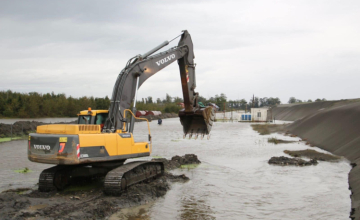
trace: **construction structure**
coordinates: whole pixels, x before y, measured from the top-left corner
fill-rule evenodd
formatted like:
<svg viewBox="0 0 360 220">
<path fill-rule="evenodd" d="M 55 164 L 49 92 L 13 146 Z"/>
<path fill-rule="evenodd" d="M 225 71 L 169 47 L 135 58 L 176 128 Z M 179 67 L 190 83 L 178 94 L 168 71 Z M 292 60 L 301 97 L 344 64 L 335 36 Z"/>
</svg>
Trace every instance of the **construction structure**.
<svg viewBox="0 0 360 220">
<path fill-rule="evenodd" d="M 267 122 L 268 120 L 269 110 L 267 107 L 264 107 L 260 108 L 251 108 L 251 111 L 246 113 L 243 113 L 239 115 L 238 120 L 240 122 Z"/>
</svg>

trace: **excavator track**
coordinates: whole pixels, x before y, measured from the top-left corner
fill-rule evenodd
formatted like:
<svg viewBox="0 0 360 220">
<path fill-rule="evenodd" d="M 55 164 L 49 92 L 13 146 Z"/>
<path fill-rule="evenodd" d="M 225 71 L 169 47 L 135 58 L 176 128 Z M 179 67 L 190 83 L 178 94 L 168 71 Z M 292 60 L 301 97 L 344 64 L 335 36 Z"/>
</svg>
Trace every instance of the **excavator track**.
<svg viewBox="0 0 360 220">
<path fill-rule="evenodd" d="M 163 163 L 159 162 L 141 161 L 136 162 L 132 162 L 112 170 L 106 175 L 104 185 L 104 193 L 108 195 L 120 195 L 123 190 L 130 186 L 143 181 L 149 180 L 156 177 L 161 176 L 164 172 L 164 167 Z"/>
<path fill-rule="evenodd" d="M 71 178 L 69 174 L 70 167 L 66 166 L 56 166 L 43 170 L 39 177 L 39 185 L 38 190 L 42 192 L 46 192 L 54 190 L 61 190 L 65 188 L 70 182 L 70 178 Z"/>
</svg>

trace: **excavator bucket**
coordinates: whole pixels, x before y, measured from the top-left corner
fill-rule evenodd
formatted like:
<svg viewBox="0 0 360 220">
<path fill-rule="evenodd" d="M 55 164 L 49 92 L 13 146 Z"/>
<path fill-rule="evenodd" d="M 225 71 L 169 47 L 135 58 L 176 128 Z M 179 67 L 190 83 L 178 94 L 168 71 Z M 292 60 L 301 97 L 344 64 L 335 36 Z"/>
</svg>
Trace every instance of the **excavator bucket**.
<svg viewBox="0 0 360 220">
<path fill-rule="evenodd" d="M 185 112 L 185 110 L 184 109 L 179 111 L 179 115 L 181 123 L 183 127 L 184 135 L 184 139 L 188 133 L 190 138 L 194 135 L 195 135 L 195 139 L 197 139 L 198 135 L 201 135 L 201 139 L 206 135 L 208 135 L 208 140 L 210 137 L 210 133 L 214 120 L 215 113 L 214 112 L 213 108 L 209 106 L 205 108 L 201 108 L 193 112 Z"/>
</svg>

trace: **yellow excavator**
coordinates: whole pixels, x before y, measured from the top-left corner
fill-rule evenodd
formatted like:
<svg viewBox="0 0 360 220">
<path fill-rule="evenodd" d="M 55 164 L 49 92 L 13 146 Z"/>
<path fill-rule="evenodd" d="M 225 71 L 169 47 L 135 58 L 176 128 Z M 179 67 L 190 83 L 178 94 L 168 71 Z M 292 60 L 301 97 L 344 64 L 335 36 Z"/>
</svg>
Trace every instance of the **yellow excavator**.
<svg viewBox="0 0 360 220">
<path fill-rule="evenodd" d="M 133 136 L 135 119 L 146 120 L 142 118 L 136 118 L 132 112 L 136 112 L 136 102 L 138 89 L 147 79 L 173 62 L 178 61 L 185 108 L 179 111 L 180 121 L 183 127 L 184 138 L 188 135 L 203 138 L 206 134 L 209 138 L 214 118 L 214 112 L 212 107 L 201 107 L 198 103 L 199 94 L 194 91 L 196 87 L 193 45 L 190 34 L 184 30 L 177 46 L 156 54 L 154 53 L 170 43 L 166 41 L 143 55 L 138 55 L 130 59 L 118 76 L 113 91 L 110 105 L 108 110 L 94 110 L 90 109 L 79 112 L 77 124 L 55 124 L 38 126 L 36 132 L 29 134 L 28 145 L 28 159 L 34 162 L 50 164 L 55 164 L 55 166 L 42 171 L 39 178 L 39 191 L 62 190 L 76 178 L 104 176 L 104 194 L 118 195 L 129 186 L 162 175 L 164 171 L 164 166 L 162 162 L 142 161 L 124 163 L 126 159 L 150 156 L 152 147 L 152 139 L 149 127 L 148 142 L 135 142 Z M 133 102 L 132 110 L 129 109 Z"/>
</svg>

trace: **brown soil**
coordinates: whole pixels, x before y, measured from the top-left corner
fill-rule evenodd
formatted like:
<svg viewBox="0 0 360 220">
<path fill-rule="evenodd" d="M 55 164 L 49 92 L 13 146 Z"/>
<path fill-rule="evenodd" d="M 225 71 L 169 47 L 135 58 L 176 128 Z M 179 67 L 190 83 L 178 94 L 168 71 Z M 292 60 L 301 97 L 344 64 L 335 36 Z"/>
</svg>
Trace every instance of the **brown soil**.
<svg viewBox="0 0 360 220">
<path fill-rule="evenodd" d="M 310 161 L 306 161 L 302 159 L 298 158 L 290 158 L 282 156 L 278 157 L 271 157 L 271 158 L 268 162 L 269 164 L 285 166 L 291 165 L 294 166 L 303 166 L 316 165 L 319 163 L 315 160 L 311 159 Z"/>
<path fill-rule="evenodd" d="M 257 131 L 261 135 L 266 135 L 272 133 L 284 133 L 288 130 L 286 128 L 288 124 L 253 124 L 251 125 L 253 129 L 253 130 Z"/>
<path fill-rule="evenodd" d="M 305 150 L 295 151 L 286 150 L 283 152 L 291 156 L 296 157 L 306 157 L 310 159 L 313 159 L 321 161 L 336 161 L 340 159 L 340 157 L 338 156 L 322 153 L 314 150 L 310 150 L 309 149 Z"/>
<path fill-rule="evenodd" d="M 0 213 L 1 219 L 103 219 L 124 208 L 135 206 L 143 205 L 155 200 L 160 197 L 165 195 L 170 188 L 172 182 L 185 182 L 190 179 L 184 175 L 176 175 L 166 172 L 163 176 L 151 181 L 144 182 L 131 186 L 118 197 L 104 195 L 102 191 L 102 180 L 99 179 L 84 183 L 84 181 L 79 185 L 75 186 L 75 190 L 70 189 L 59 192 L 55 191 L 49 192 L 39 192 L 38 190 L 20 189 L 7 191 L 0 194 Z M 182 157 L 176 156 L 170 160 L 160 159 L 166 161 L 165 165 L 167 170 L 173 169 L 179 166 L 191 163 L 200 163 L 196 155 L 186 155 Z M 89 188 L 89 185 L 94 186 Z"/>
<path fill-rule="evenodd" d="M 289 143 L 293 143 L 298 141 L 293 141 L 285 140 L 274 138 L 269 138 L 268 141 L 268 143 L 280 144 L 285 143 L 283 144 Z"/>
</svg>

